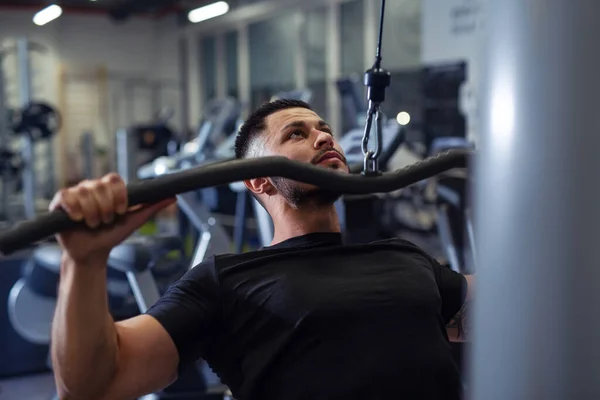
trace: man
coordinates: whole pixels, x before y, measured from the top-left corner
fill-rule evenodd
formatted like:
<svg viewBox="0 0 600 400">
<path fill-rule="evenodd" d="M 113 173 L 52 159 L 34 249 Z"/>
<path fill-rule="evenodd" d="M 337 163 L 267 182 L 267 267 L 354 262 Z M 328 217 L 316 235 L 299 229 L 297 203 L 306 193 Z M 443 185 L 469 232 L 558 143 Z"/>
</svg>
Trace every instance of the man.
<svg viewBox="0 0 600 400">
<path fill-rule="evenodd" d="M 451 337 L 459 340 L 456 327 L 463 315 L 469 279 L 442 266 L 413 244 L 397 239 L 368 244 L 344 246 L 334 205 L 338 195 L 317 187 L 280 178 L 261 178 L 245 181 L 247 187 L 265 207 L 273 219 L 275 231 L 272 245 L 258 251 L 237 255 L 216 255 L 190 270 L 146 314 L 114 324 L 107 307 L 106 262 L 110 251 L 156 212 L 174 201 L 170 200 L 128 211 L 125 187 L 119 176 L 111 175 L 59 192 L 51 207 L 63 207 L 70 216 L 95 228 L 120 216 L 120 222 L 104 229 L 66 232 L 57 238 L 64 250 L 58 305 L 53 327 L 52 354 L 59 393 L 64 399 L 130 399 L 159 390 L 176 380 L 178 368 L 203 357 L 238 399 L 457 399 L 460 395 L 459 374 L 451 356 L 446 324 L 452 320 Z M 248 119 L 237 136 L 236 153 L 238 158 L 278 155 L 347 173 L 349 169 L 328 125 L 303 102 L 283 100 L 265 104 Z"/>
</svg>

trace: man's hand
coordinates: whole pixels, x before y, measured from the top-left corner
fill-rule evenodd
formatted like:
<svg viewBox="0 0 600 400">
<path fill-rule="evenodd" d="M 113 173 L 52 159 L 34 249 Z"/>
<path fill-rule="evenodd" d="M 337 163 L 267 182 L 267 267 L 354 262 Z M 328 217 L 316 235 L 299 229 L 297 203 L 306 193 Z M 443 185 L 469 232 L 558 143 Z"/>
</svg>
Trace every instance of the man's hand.
<svg viewBox="0 0 600 400">
<path fill-rule="evenodd" d="M 121 177 L 113 173 L 96 180 L 85 181 L 76 186 L 59 191 L 51 202 L 50 210 L 61 208 L 66 211 L 70 218 L 77 221 L 83 221 L 90 229 L 77 229 L 60 233 L 56 238 L 67 256 L 80 264 L 87 265 L 92 263 L 104 265 L 112 248 L 120 243 L 146 222 L 152 216 L 160 210 L 173 203 L 176 199 L 169 199 L 152 205 L 129 207 L 125 183 Z M 118 223 L 112 223 L 119 216 Z"/>
</svg>

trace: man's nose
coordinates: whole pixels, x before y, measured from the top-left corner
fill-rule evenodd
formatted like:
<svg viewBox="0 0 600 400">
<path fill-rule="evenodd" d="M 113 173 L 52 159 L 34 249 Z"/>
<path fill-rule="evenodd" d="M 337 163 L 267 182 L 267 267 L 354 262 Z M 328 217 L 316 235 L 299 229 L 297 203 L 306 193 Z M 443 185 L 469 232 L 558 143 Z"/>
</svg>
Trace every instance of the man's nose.
<svg viewBox="0 0 600 400">
<path fill-rule="evenodd" d="M 328 133 L 321 131 L 316 131 L 318 132 L 317 137 L 315 142 L 315 146 L 318 150 L 319 149 L 323 147 L 333 147 L 334 145 L 334 140 L 332 135 Z"/>
</svg>

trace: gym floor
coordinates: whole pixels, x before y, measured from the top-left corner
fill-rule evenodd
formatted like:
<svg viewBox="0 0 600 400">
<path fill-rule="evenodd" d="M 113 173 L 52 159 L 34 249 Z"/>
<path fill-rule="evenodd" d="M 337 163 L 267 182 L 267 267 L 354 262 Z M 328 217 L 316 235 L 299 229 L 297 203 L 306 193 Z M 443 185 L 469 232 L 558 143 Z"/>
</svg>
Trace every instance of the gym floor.
<svg viewBox="0 0 600 400">
<path fill-rule="evenodd" d="M 48 372 L 40 374 L 2 380 L 0 380 L 0 400 L 49 400 L 53 397 L 55 389 L 54 379 L 52 374 Z"/>
</svg>

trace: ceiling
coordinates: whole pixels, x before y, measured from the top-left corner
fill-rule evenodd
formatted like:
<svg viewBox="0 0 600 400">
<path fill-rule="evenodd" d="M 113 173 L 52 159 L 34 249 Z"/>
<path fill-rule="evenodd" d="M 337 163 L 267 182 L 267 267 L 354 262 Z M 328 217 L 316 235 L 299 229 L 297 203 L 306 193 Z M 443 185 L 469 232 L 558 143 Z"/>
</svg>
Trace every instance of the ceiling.
<svg viewBox="0 0 600 400">
<path fill-rule="evenodd" d="M 96 13 L 105 13 L 115 20 L 125 20 L 133 16 L 139 16 L 143 15 L 157 17 L 163 16 L 167 14 L 176 13 L 184 11 L 210 3 L 214 1 L 208 0 L 98 0 L 94 1 L 88 0 L 56 0 L 52 1 L 46 0 L 0 0 L 0 8 L 11 8 L 30 9 L 34 10 L 41 9 L 50 4 L 59 4 L 65 12 Z"/>
</svg>

